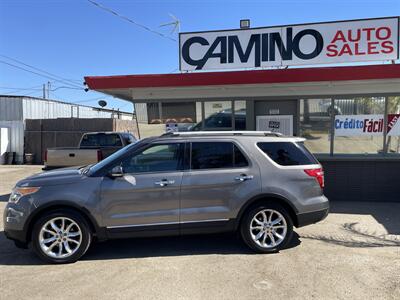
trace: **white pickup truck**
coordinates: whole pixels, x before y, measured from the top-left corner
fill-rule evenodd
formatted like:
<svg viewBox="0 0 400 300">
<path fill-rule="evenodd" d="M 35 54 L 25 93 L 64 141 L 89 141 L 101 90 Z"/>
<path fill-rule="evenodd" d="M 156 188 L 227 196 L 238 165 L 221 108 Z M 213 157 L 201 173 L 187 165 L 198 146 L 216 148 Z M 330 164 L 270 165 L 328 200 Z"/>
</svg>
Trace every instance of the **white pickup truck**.
<svg viewBox="0 0 400 300">
<path fill-rule="evenodd" d="M 70 148 L 66 147 L 62 148 L 50 148 L 46 150 L 44 162 L 45 165 L 44 170 L 63 167 L 89 165 L 98 162 L 112 154 L 123 147 L 136 141 L 136 139 L 131 133 L 109 132 L 92 132 L 83 134 L 79 144 L 78 148 Z"/>
</svg>

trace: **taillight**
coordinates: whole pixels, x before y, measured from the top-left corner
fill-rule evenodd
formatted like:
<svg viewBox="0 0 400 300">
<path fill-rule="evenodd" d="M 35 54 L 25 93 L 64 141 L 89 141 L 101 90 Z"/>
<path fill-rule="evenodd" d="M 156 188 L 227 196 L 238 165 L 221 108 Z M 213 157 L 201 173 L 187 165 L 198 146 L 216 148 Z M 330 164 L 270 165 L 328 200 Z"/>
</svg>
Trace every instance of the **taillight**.
<svg viewBox="0 0 400 300">
<path fill-rule="evenodd" d="M 322 168 L 317 168 L 315 169 L 304 169 L 304 172 L 310 176 L 316 178 L 316 179 L 319 184 L 321 188 L 324 188 L 324 172 Z"/>
<path fill-rule="evenodd" d="M 48 151 L 46 150 L 44 154 L 44 161 L 47 162 Z"/>
<path fill-rule="evenodd" d="M 102 160 L 103 158 L 102 152 L 103 151 L 99 150 L 97 152 L 97 158 L 98 162 Z"/>
</svg>

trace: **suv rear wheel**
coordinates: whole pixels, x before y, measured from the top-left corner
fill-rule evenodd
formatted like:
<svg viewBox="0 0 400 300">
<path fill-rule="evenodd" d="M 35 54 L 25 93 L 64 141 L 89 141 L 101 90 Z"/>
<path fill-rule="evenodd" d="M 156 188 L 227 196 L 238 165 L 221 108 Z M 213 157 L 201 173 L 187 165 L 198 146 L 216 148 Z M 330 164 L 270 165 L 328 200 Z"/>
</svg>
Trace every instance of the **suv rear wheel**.
<svg viewBox="0 0 400 300">
<path fill-rule="evenodd" d="M 241 224 L 241 234 L 244 241 L 250 248 L 260 253 L 271 253 L 276 252 L 285 247 L 292 237 L 293 231 L 293 223 L 289 215 L 285 209 L 278 204 L 272 203 L 268 204 L 263 204 L 255 206 L 246 213 Z"/>
<path fill-rule="evenodd" d="M 86 252 L 90 245 L 92 236 L 87 222 L 80 214 L 74 211 L 65 209 L 50 212 L 41 217 L 34 225 L 32 233 L 32 247 L 36 254 L 44 261 L 54 263 L 71 263 L 76 261 Z"/>
</svg>

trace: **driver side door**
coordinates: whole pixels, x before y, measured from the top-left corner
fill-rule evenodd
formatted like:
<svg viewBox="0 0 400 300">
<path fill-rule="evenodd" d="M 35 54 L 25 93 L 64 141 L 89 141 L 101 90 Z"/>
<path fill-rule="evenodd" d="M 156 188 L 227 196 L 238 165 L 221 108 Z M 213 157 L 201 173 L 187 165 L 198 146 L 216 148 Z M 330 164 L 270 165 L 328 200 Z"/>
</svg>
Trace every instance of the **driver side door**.
<svg viewBox="0 0 400 300">
<path fill-rule="evenodd" d="M 153 232 L 157 235 L 179 234 L 179 217 L 180 189 L 183 173 L 184 143 L 170 142 L 152 144 L 139 152 L 124 159 L 121 163 L 123 173 L 122 177 L 113 178 L 105 177 L 101 188 L 101 195 L 103 220 L 106 225 L 109 234 L 116 237 L 149 235 Z"/>
</svg>

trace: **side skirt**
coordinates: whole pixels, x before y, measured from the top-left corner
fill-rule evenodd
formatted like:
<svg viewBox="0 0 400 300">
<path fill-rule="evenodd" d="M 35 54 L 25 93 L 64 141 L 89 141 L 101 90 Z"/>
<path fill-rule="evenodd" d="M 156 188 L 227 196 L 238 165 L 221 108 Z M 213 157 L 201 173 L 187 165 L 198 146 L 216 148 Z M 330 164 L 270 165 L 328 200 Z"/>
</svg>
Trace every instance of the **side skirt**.
<svg viewBox="0 0 400 300">
<path fill-rule="evenodd" d="M 220 233 L 234 231 L 235 229 L 235 219 L 228 219 L 230 220 L 202 221 L 160 224 L 121 226 L 107 227 L 106 229 L 108 238 L 113 239 L 144 237 L 153 237 L 185 235 Z"/>
<path fill-rule="evenodd" d="M 231 219 L 227 220 L 219 221 L 195 222 L 186 222 L 180 224 L 180 235 L 202 234 L 221 233 L 233 231 L 235 230 L 235 219 Z"/>
</svg>

